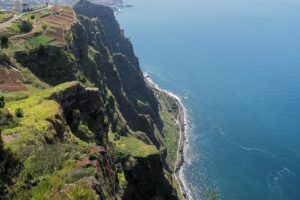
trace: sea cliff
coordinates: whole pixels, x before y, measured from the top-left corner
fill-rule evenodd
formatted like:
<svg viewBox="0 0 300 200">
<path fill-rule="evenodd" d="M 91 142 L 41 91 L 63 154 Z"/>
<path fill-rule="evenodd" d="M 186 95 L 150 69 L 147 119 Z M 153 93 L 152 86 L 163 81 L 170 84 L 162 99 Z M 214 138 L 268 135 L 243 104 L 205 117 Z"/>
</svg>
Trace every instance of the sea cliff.
<svg viewBox="0 0 300 200">
<path fill-rule="evenodd" d="M 0 123 L 1 133 L 0 148 L 0 167 L 0 199 L 170 199 L 183 199 L 174 173 L 178 169 L 177 156 L 180 127 L 177 122 L 180 111 L 177 101 L 146 83 L 131 43 L 124 35 L 110 8 L 81 0 L 73 8 L 63 7 L 49 16 L 63 19 L 75 15 L 68 26 L 63 26 L 63 40 L 46 42 L 40 39 L 45 33 L 50 38 L 49 27 L 44 32 L 12 42 L 7 49 L 1 51 L 0 65 L 3 70 L 17 71 L 22 82 L 17 83 L 27 88 L 18 92 L 9 91 L 1 93 L 5 103 L 0 109 Z M 28 40 L 37 42 L 32 45 L 21 46 Z"/>
</svg>

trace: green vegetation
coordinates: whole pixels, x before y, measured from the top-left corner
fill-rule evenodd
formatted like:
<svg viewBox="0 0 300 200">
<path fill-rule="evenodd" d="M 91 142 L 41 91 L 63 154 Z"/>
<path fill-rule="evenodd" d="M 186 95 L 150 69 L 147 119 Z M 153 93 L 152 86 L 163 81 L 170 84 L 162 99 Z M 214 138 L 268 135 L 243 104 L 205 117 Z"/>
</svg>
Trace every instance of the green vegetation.
<svg viewBox="0 0 300 200">
<path fill-rule="evenodd" d="M 127 182 L 125 176 L 124 172 L 122 171 L 120 172 L 117 173 L 117 174 L 119 182 L 120 187 L 123 188 L 125 187 Z"/>
<path fill-rule="evenodd" d="M 77 168 L 75 165 L 76 161 L 74 159 L 78 153 L 81 154 L 86 151 L 86 146 L 81 144 L 77 145 L 70 143 L 61 143 L 57 142 L 53 144 L 22 144 L 17 151 L 19 156 L 22 158 L 24 165 L 20 174 L 16 180 L 13 193 L 14 193 L 14 199 L 45 199 L 61 190 L 64 184 L 74 183 L 84 177 L 93 175 L 95 169 L 91 168 Z M 27 189 L 31 187 L 33 182 L 35 187 L 31 190 Z M 41 180 L 38 182 L 35 180 Z M 63 197 L 58 199 L 64 199 Z"/>
<path fill-rule="evenodd" d="M 2 23 L 6 21 L 14 15 L 10 13 L 0 13 L 0 23 Z"/>
<path fill-rule="evenodd" d="M 98 157 L 96 153 L 90 153 L 89 156 L 89 160 L 96 160 Z"/>
<path fill-rule="evenodd" d="M 5 108 L 0 108 L 0 132 L 1 134 L 1 129 L 4 129 L 14 127 L 18 125 L 17 121 L 16 121 L 11 113 Z M 1 95 L 0 97 L 1 99 Z"/>
<path fill-rule="evenodd" d="M 82 199 L 88 200 L 92 200 L 96 199 L 96 194 L 94 190 L 87 186 L 88 185 L 82 184 L 84 185 L 76 185 L 76 186 L 71 188 L 67 193 L 68 198 L 71 200 L 84 200 Z"/>
<path fill-rule="evenodd" d="M 179 114 L 179 109 L 177 104 L 175 100 L 166 94 L 158 91 L 154 91 L 158 99 L 159 103 L 159 110 L 161 118 L 164 122 L 163 130 L 163 136 L 165 145 L 167 149 L 167 163 L 168 163 L 170 167 L 174 169 L 177 157 L 178 143 L 178 142 L 180 135 L 179 125 L 177 121 L 178 120 L 177 118 Z"/>
<path fill-rule="evenodd" d="M 89 199 L 94 200 L 96 195 L 95 191 L 90 187 L 87 184 L 82 178 L 85 177 L 90 176 L 94 173 L 92 168 L 76 168 L 72 162 L 64 164 L 63 168 L 50 175 L 46 176 L 37 186 L 33 188 L 31 193 L 32 197 L 31 199 L 48 199 L 50 195 L 56 199 L 79 200 L 85 199 Z M 65 188 L 63 192 L 60 192 L 65 184 L 71 184 Z"/>
<path fill-rule="evenodd" d="M 24 116 L 24 112 L 22 108 L 17 108 L 16 110 L 15 108 L 15 113 L 16 117 L 20 118 Z"/>
<path fill-rule="evenodd" d="M 14 22 L 12 24 L 8 29 L 10 32 L 10 34 L 14 35 L 22 33 L 26 33 L 30 32 L 33 28 L 33 26 L 32 22 L 28 19 L 27 20 L 23 20 Z"/>
<path fill-rule="evenodd" d="M 66 175 L 65 182 L 68 183 L 73 183 L 85 177 L 88 177 L 94 175 L 95 171 L 94 167 L 89 167 L 85 168 L 76 168 L 72 171 Z"/>
<path fill-rule="evenodd" d="M 39 140 L 46 138 L 50 141 L 54 139 L 54 132 L 49 129 L 49 127 L 52 128 L 51 124 L 50 119 L 55 120 L 55 116 L 60 114 L 60 110 L 59 106 L 55 101 L 47 99 L 50 95 L 65 88 L 70 87 L 78 82 L 69 82 L 44 90 L 35 90 L 31 91 L 31 95 L 26 98 L 16 101 L 8 101 L 6 106 L 9 111 L 12 112 L 21 107 L 23 111 L 23 117 L 18 119 L 18 126 L 6 128 L 1 132 L 5 135 L 15 134 L 17 133 L 21 135 L 8 145 L 15 149 L 19 147 L 19 143 L 25 140 L 30 140 L 29 138 L 34 141 Z"/>
<path fill-rule="evenodd" d="M 0 108 L 4 108 L 5 104 L 5 100 L 4 96 L 0 94 Z"/>
<path fill-rule="evenodd" d="M 0 199 L 4 199 L 9 197 L 7 195 L 10 190 L 11 190 L 10 186 L 13 185 L 14 181 L 13 179 L 18 175 L 22 167 L 21 163 L 15 154 L 14 154 L 8 149 L 4 149 L 3 140 L 2 142 L 1 135 L 0 136 L 0 185 Z"/>
<path fill-rule="evenodd" d="M 25 33 L 30 32 L 33 28 L 32 22 L 31 22 L 27 20 L 22 20 L 19 25 L 20 29 L 21 32 Z"/>
<path fill-rule="evenodd" d="M 36 48 L 42 46 L 40 45 L 45 45 L 55 40 L 55 39 L 49 37 L 45 35 L 38 35 L 40 36 L 31 37 L 27 39 L 27 42 L 28 48 Z"/>
<path fill-rule="evenodd" d="M 51 12 L 49 9 L 45 9 L 39 12 L 42 17 L 46 16 L 52 13 Z"/>
<path fill-rule="evenodd" d="M 34 20 L 35 19 L 35 15 L 31 15 L 30 19 L 31 17 L 31 20 Z"/>
<path fill-rule="evenodd" d="M 9 39 L 7 35 L 3 35 L 2 37 L 1 35 L 1 47 L 3 48 L 7 48 L 8 46 Z"/>
<path fill-rule="evenodd" d="M 119 140 L 116 140 L 114 141 L 116 145 L 117 151 L 119 151 L 121 153 L 130 155 L 134 157 L 146 157 L 153 154 L 158 154 L 159 152 L 155 146 L 146 144 L 142 141 L 136 138 L 129 136 L 130 137 L 125 137 L 121 136 Z"/>
<path fill-rule="evenodd" d="M 11 23 L 13 24 L 9 27 L 8 28 L 12 35 L 13 34 L 19 34 L 21 31 L 19 24 L 20 23 L 13 22 L 15 23 Z"/>
</svg>

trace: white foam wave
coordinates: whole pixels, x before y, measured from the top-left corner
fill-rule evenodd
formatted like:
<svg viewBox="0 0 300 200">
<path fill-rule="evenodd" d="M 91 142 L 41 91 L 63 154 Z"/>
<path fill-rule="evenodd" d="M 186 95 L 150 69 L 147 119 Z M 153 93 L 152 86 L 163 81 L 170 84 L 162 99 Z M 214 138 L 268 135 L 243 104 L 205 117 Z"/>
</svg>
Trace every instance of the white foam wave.
<svg viewBox="0 0 300 200">
<path fill-rule="evenodd" d="M 180 143 L 184 141 L 184 145 L 182 146 L 184 161 L 183 165 L 180 168 L 178 172 L 178 178 L 176 175 L 175 177 L 180 179 L 179 182 L 183 185 L 179 185 L 183 188 L 180 189 L 185 193 L 188 200 L 193 200 L 193 197 L 192 197 L 190 188 L 188 186 L 185 175 L 184 174 L 184 169 L 187 165 L 191 164 L 191 160 L 187 156 L 187 151 L 189 147 L 189 143 L 192 127 L 191 129 L 190 122 L 190 116 L 188 113 L 188 111 L 184 105 L 181 98 L 172 92 L 161 88 L 151 79 L 149 74 L 145 71 L 144 76 L 144 77 L 150 86 L 169 95 L 171 97 L 177 100 L 177 101 L 180 105 L 182 109 L 183 115 L 183 121 L 184 131 L 180 133 L 179 143 L 178 145 L 182 145 Z M 179 159 L 180 154 L 179 149 L 177 155 Z"/>
<path fill-rule="evenodd" d="M 234 143 L 230 141 L 225 137 L 225 132 L 221 129 L 223 128 L 218 127 L 219 131 L 219 132 L 224 138 L 227 142 L 245 151 L 254 151 L 263 153 L 273 157 L 282 158 L 277 155 L 264 149 L 257 147 L 248 147 Z"/>
<path fill-rule="evenodd" d="M 278 176 L 282 176 L 286 175 L 291 176 L 296 176 L 294 172 L 286 167 L 283 167 L 282 169 L 277 172 Z"/>
<path fill-rule="evenodd" d="M 261 148 L 255 147 L 247 147 L 242 145 L 234 144 L 237 146 L 241 149 L 247 151 L 255 151 L 270 155 L 270 156 L 280 158 L 279 156 L 271 152 L 265 150 Z"/>
</svg>

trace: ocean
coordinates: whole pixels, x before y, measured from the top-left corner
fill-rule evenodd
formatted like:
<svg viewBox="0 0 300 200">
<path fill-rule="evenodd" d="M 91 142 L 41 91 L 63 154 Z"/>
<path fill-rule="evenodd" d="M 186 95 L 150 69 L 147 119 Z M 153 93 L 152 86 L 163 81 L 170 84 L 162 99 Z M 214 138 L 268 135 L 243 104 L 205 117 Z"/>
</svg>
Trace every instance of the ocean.
<svg viewBox="0 0 300 200">
<path fill-rule="evenodd" d="M 188 111 L 189 123 L 189 137 L 186 147 L 186 162 L 183 168 L 183 177 L 192 199 L 203 199 L 208 189 L 217 191 L 221 200 L 300 200 L 300 194 L 300 22 L 300 0 L 206 0 L 126 0 L 125 3 L 134 7 L 124 9 L 116 16 L 125 33 L 131 40 L 143 71 L 147 73 L 159 86 L 180 96 Z"/>
</svg>

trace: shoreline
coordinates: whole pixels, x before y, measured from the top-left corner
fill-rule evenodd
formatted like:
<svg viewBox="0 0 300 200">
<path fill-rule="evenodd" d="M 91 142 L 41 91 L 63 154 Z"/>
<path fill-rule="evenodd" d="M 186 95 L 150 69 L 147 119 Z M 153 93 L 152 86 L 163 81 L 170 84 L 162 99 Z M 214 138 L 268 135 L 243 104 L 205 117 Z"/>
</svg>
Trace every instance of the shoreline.
<svg viewBox="0 0 300 200">
<path fill-rule="evenodd" d="M 171 92 L 161 88 L 145 73 L 143 75 L 145 80 L 148 85 L 154 89 L 159 91 L 167 95 L 176 101 L 177 105 L 178 105 L 179 109 L 178 121 L 177 122 L 179 126 L 180 132 L 180 134 L 178 142 L 177 155 L 177 159 L 175 165 L 174 175 L 179 185 L 180 190 L 184 198 L 188 200 L 191 199 L 187 188 L 183 179 L 180 175 L 181 170 L 183 165 L 185 162 L 185 152 L 184 154 L 185 145 L 187 138 L 187 128 L 186 130 L 187 122 L 187 116 L 186 109 L 183 104 L 180 98 L 176 95 Z"/>
</svg>

